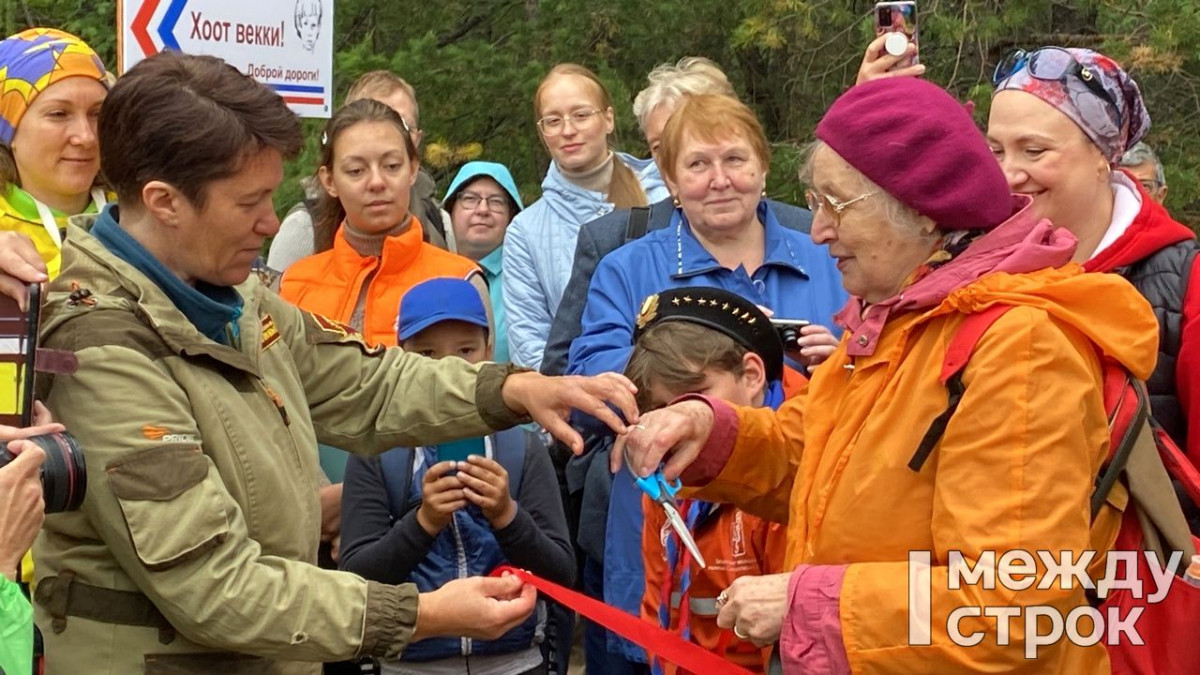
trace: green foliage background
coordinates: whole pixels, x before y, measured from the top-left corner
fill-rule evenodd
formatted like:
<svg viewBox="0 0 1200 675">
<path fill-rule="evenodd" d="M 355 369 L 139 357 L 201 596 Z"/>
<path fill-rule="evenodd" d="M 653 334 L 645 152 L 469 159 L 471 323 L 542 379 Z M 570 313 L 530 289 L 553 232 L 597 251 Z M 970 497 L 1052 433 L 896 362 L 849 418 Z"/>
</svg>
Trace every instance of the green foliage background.
<svg viewBox="0 0 1200 675">
<path fill-rule="evenodd" d="M 777 198 L 799 203 L 802 190 L 795 177 L 800 153 L 826 106 L 853 81 L 863 48 L 871 36 L 869 16 L 873 1 L 852 0 L 336 0 L 335 90 L 343 93 L 361 72 L 388 67 L 410 81 L 419 92 L 426 162 L 444 187 L 460 164 L 477 156 L 503 162 L 511 168 L 525 197 L 535 199 L 548 159 L 533 125 L 532 95 L 541 76 L 555 63 L 573 60 L 595 69 L 610 86 L 617 108 L 620 147 L 644 157 L 647 153 L 629 106 L 653 65 L 688 55 L 704 55 L 724 66 L 743 98 L 757 110 L 775 147 L 768 190 Z M 927 77 L 976 104 L 977 119 L 986 120 L 992 68 L 1008 49 L 1053 44 L 1094 48 L 1116 57 L 1140 83 L 1154 122 L 1148 140 L 1162 155 L 1170 187 L 1168 206 L 1177 217 L 1196 227 L 1200 216 L 1200 1 L 1182 0 L 920 0 L 922 61 L 928 65 Z M 33 25 L 57 25 L 85 37 L 109 63 L 115 63 L 115 0 L 0 0 L 5 34 Z M 276 196 L 281 211 L 301 197 L 297 178 L 313 171 L 321 121 L 305 121 L 310 141 L 303 155 L 288 167 L 287 179 Z"/>
</svg>

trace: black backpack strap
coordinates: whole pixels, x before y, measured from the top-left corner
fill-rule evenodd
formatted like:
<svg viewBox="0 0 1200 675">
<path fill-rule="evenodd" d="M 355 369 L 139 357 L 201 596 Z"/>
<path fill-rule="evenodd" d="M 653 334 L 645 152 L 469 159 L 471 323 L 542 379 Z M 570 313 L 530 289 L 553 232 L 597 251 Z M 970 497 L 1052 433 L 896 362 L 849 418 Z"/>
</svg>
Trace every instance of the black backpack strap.
<svg viewBox="0 0 1200 675">
<path fill-rule="evenodd" d="M 650 208 L 645 206 L 631 208 L 626 230 L 625 239 L 626 243 L 640 238 L 646 234 L 647 230 L 650 212 Z"/>
<path fill-rule="evenodd" d="M 919 472 L 944 434 L 949 421 L 955 412 L 965 391 L 965 386 L 962 381 L 962 371 L 953 374 L 947 381 L 948 399 L 946 409 L 931 422 L 916 451 L 908 463 L 908 467 L 915 472 Z"/>
<path fill-rule="evenodd" d="M 412 480 L 414 454 L 412 448 L 400 447 L 387 451 L 379 456 L 379 467 L 388 499 L 389 508 L 393 518 L 398 519 L 402 517 L 407 509 Z"/>
<path fill-rule="evenodd" d="M 1095 486 L 1090 501 L 1090 512 L 1093 522 L 1103 506 L 1109 494 L 1124 472 L 1130 456 L 1135 446 L 1138 435 L 1146 423 L 1151 422 L 1149 398 L 1143 383 L 1134 380 L 1132 388 L 1136 395 L 1135 415 L 1126 430 L 1117 448 L 1113 451 L 1111 459 L 1097 477 Z"/>
<path fill-rule="evenodd" d="M 1013 307 L 997 304 L 967 316 L 950 340 L 942 365 L 939 378 L 945 384 L 948 393 L 947 408 L 931 422 L 916 451 L 907 466 L 915 472 L 919 472 L 942 437 L 965 392 L 962 375 L 966 368 L 976 344 L 993 323 Z"/>
<path fill-rule="evenodd" d="M 493 457 L 495 461 L 503 466 L 508 474 L 509 490 L 512 499 L 517 500 L 522 479 L 524 466 L 527 452 L 547 452 L 546 448 L 539 434 L 524 429 L 520 427 L 516 427 L 496 433 L 492 436 L 493 442 Z"/>
</svg>

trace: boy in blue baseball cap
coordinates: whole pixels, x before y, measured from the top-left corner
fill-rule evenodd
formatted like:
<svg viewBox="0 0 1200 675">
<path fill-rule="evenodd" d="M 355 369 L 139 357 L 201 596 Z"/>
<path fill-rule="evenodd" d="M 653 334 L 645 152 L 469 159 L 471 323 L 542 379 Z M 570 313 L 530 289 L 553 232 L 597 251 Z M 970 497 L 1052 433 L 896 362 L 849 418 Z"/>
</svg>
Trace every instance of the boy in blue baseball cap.
<svg viewBox="0 0 1200 675">
<path fill-rule="evenodd" d="M 550 457 L 541 436 L 518 427 L 477 439 L 417 448 L 394 448 L 376 458 L 350 457 L 346 468 L 342 504 L 341 568 L 382 583 L 413 583 L 424 592 L 434 590 L 460 576 L 487 575 L 501 565 L 512 564 L 558 584 L 571 585 L 575 572 L 575 560 Z M 490 359 L 487 314 L 478 291 L 467 280 L 437 277 L 413 286 L 401 299 L 396 330 L 401 348 L 433 358 L 459 357 L 473 364 Z M 552 645 L 545 639 L 547 611 L 540 610 L 515 629 L 493 641 L 435 637 L 409 644 L 396 663 L 382 663 L 382 673 L 490 672 L 516 675 L 545 672 Z"/>
<path fill-rule="evenodd" d="M 475 363 L 491 360 L 493 352 L 488 342 L 488 321 L 486 312 L 478 291 L 471 297 L 462 292 L 465 286 L 474 289 L 469 282 L 454 278 L 434 278 L 416 285 L 403 296 L 400 304 L 397 323 L 398 343 L 403 349 L 436 359 L 453 356 Z"/>
</svg>

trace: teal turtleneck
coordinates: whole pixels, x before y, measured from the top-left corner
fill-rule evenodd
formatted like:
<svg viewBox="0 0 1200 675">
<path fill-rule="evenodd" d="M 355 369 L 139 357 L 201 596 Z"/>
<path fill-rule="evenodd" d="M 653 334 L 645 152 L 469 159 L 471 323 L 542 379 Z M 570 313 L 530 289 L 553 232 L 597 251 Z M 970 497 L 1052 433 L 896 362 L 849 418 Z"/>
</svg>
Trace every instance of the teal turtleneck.
<svg viewBox="0 0 1200 675">
<path fill-rule="evenodd" d="M 92 226 L 91 232 L 111 253 L 140 271 L 159 287 L 194 326 L 203 334 L 218 343 L 228 345 L 236 344 L 238 337 L 237 319 L 242 315 L 243 300 L 234 288 L 198 282 L 194 287 L 186 283 L 167 268 L 136 240 L 120 227 L 117 204 L 110 204 L 105 207 Z"/>
</svg>

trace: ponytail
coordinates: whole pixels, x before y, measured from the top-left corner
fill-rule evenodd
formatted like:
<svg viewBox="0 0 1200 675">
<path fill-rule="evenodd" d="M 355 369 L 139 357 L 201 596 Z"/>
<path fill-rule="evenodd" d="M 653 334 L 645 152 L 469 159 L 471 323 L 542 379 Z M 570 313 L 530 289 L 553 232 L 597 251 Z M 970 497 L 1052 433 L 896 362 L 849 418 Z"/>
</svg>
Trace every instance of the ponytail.
<svg viewBox="0 0 1200 675">
<path fill-rule="evenodd" d="M 316 201 L 315 208 L 312 213 L 314 253 L 319 253 L 332 249 L 336 233 L 346 214 L 340 200 L 331 196 L 323 187 Z"/>
<path fill-rule="evenodd" d="M 607 199 L 618 209 L 648 206 L 648 199 L 637 177 L 629 167 L 614 152 L 613 163 L 613 169 L 608 192 Z"/>
</svg>

